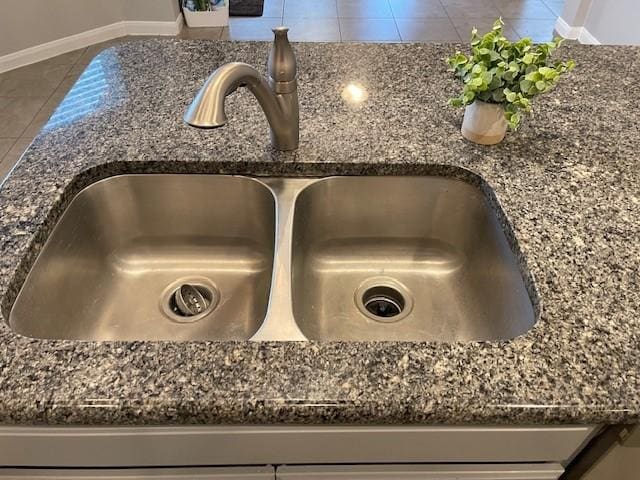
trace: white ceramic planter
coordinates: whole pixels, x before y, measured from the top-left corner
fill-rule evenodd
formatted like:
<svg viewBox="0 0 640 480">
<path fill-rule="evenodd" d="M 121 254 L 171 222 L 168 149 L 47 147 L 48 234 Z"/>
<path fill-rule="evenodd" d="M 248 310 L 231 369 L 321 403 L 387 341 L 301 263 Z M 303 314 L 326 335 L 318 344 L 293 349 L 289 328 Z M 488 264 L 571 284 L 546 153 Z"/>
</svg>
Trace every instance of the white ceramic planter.
<svg viewBox="0 0 640 480">
<path fill-rule="evenodd" d="M 228 1 L 226 1 L 224 5 L 215 7 L 216 9 L 212 11 L 192 11 L 185 7 L 183 10 L 186 23 L 190 27 L 216 27 L 227 26 L 229 22 L 229 16 Z"/>
<path fill-rule="evenodd" d="M 466 107 L 461 130 L 462 135 L 467 139 L 475 143 L 486 145 L 491 145 L 499 143 L 504 139 L 507 128 L 507 123 L 505 118 L 503 105 L 497 104 L 492 104 L 479 101 L 476 101 Z"/>
</svg>

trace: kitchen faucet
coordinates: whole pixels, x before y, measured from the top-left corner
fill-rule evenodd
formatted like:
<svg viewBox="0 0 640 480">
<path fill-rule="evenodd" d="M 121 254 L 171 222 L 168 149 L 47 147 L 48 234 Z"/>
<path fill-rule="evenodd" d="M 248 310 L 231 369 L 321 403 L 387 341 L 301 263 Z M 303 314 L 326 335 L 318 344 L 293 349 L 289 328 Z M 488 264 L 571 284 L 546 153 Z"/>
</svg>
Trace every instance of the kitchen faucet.
<svg viewBox="0 0 640 480">
<path fill-rule="evenodd" d="M 273 29 L 274 41 L 268 59 L 268 79 L 264 78 L 255 68 L 245 63 L 233 62 L 221 66 L 212 73 L 191 104 L 184 117 L 185 122 L 192 126 L 200 128 L 214 128 L 223 126 L 227 120 L 224 109 L 225 98 L 238 87 L 245 86 L 254 94 L 266 116 L 270 127 L 271 143 L 275 149 L 284 151 L 295 150 L 299 143 L 299 108 L 296 75 L 296 58 L 287 36 L 288 28 L 282 26 Z"/>
</svg>

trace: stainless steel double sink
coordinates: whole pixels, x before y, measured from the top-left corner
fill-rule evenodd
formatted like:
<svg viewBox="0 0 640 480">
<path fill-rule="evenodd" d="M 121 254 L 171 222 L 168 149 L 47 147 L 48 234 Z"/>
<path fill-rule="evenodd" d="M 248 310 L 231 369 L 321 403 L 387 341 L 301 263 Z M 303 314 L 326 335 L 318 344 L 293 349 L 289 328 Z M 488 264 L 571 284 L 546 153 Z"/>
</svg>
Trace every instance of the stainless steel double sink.
<svg viewBox="0 0 640 480">
<path fill-rule="evenodd" d="M 10 314 L 9 325 L 19 334 L 35 338 L 93 340 L 215 340 L 480 341 L 512 338 L 529 330 L 536 323 L 534 310 L 514 255 L 494 213 L 480 189 L 461 180 L 436 176 L 404 177 L 255 178 L 218 175 L 123 175 L 102 180 L 79 192 L 62 215 L 28 275 Z"/>
</svg>

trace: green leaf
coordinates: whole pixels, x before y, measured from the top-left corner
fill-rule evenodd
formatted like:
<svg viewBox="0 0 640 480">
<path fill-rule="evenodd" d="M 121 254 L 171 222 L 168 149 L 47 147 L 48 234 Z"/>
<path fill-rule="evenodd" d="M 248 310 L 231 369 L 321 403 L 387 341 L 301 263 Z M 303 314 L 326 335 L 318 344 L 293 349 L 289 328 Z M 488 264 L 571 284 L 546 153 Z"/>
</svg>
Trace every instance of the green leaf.
<svg viewBox="0 0 640 480">
<path fill-rule="evenodd" d="M 501 74 L 497 73 L 495 75 L 494 73 L 490 82 L 488 82 L 488 88 L 491 90 L 496 90 L 501 86 L 503 82 L 502 79 Z"/>
<path fill-rule="evenodd" d="M 477 93 L 476 98 L 478 100 L 486 102 L 490 102 L 492 99 L 491 94 L 492 93 L 487 90 L 485 90 Z"/>
<path fill-rule="evenodd" d="M 506 87 L 503 91 L 504 94 L 507 101 L 511 103 L 515 101 L 517 97 L 517 94 L 509 89 L 507 88 Z"/>
<path fill-rule="evenodd" d="M 556 71 L 552 68 L 545 66 L 538 68 L 539 73 L 546 78 L 552 78 L 556 75 Z"/>
<path fill-rule="evenodd" d="M 519 85 L 520 86 L 520 90 L 524 93 L 527 93 L 530 89 L 532 85 L 533 85 L 531 81 L 525 79 L 521 81 Z"/>
<path fill-rule="evenodd" d="M 196 9 L 199 11 L 208 11 L 210 8 L 210 2 L 207 0 L 197 0 L 195 1 Z"/>
<path fill-rule="evenodd" d="M 525 79 L 530 81 L 532 82 L 536 82 L 542 80 L 543 77 L 542 76 L 538 71 L 533 71 L 535 72 L 531 72 L 525 75 Z"/>
<path fill-rule="evenodd" d="M 515 130 L 517 129 L 520 123 L 521 117 L 520 113 L 515 112 L 517 113 L 514 113 L 510 116 L 509 123 L 512 129 Z"/>
</svg>

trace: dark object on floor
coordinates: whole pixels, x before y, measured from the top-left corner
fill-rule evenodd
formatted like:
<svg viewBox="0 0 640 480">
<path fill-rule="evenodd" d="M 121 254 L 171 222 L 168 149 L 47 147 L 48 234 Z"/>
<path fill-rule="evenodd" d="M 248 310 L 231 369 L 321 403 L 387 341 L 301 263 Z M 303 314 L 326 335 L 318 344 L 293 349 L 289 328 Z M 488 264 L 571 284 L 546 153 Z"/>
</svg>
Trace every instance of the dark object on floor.
<svg viewBox="0 0 640 480">
<path fill-rule="evenodd" d="M 229 12 L 230 16 L 262 16 L 263 12 L 264 0 L 229 0 Z"/>
</svg>

